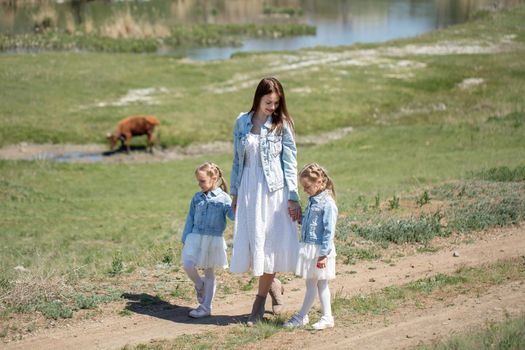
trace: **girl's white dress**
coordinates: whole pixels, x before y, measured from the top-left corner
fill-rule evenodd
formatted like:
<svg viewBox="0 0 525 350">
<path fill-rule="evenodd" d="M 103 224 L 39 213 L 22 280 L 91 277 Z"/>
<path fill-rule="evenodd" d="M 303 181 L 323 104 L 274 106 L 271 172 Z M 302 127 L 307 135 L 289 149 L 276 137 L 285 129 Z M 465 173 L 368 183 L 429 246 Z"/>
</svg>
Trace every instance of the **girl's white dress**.
<svg viewBox="0 0 525 350">
<path fill-rule="evenodd" d="M 181 259 L 183 262 L 192 261 L 197 268 L 219 268 L 217 267 L 227 268 L 228 264 L 226 252 L 227 246 L 223 236 L 216 236 L 194 233 L 190 233 L 186 238 L 184 246 L 182 250 Z"/>
<path fill-rule="evenodd" d="M 336 262 L 336 251 L 333 242 L 330 243 L 331 247 L 331 251 L 328 256 L 326 267 L 321 269 L 317 267 L 317 261 L 321 247 L 320 245 L 312 244 L 301 242 L 300 245 L 299 254 L 295 272 L 296 275 L 301 276 L 305 279 L 330 280 L 335 278 L 336 272 L 335 268 Z"/>
<path fill-rule="evenodd" d="M 259 147 L 260 135 L 250 134 L 247 138 L 245 161 L 237 198 L 237 206 L 234 229 L 233 251 L 230 270 L 234 272 L 246 272 L 251 268 L 254 276 L 260 276 L 264 273 L 295 272 L 299 247 L 297 233 L 297 227 L 288 214 L 288 200 L 286 194 L 286 188 L 270 192 L 264 176 Z"/>
</svg>

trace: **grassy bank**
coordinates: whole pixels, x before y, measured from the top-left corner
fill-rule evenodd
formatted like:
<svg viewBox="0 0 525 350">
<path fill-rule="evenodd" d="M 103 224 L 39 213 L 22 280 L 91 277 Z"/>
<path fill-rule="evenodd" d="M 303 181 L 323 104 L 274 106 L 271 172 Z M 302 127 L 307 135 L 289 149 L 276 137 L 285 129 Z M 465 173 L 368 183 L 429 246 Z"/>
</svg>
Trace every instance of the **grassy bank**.
<svg viewBox="0 0 525 350">
<path fill-rule="evenodd" d="M 122 53 L 153 53 L 161 49 L 175 49 L 183 47 L 236 46 L 241 46 L 243 38 L 275 38 L 302 35 L 315 35 L 315 27 L 301 24 L 267 24 L 263 25 L 247 24 L 243 25 L 237 24 L 220 25 L 208 24 L 196 24 L 194 25 L 180 25 L 169 28 L 164 28 L 157 34 L 154 27 L 150 25 L 146 28 L 136 25 L 135 31 L 141 34 L 134 35 L 123 31 L 119 28 L 113 29 L 114 33 L 87 33 L 79 32 L 69 33 L 55 29 L 50 30 L 40 33 L 30 33 L 14 35 L 0 34 L 0 51 L 74 51 L 78 50 L 85 51 Z"/>
<path fill-rule="evenodd" d="M 500 204 L 517 215 L 515 221 L 503 221 L 503 226 L 522 221 L 524 192 L 522 174 L 524 121 L 525 61 L 521 59 L 524 53 L 525 31 L 523 24 L 524 6 L 488 16 L 476 21 L 413 39 L 383 44 L 334 49 L 304 50 L 282 54 L 241 55 L 225 62 L 195 63 L 151 55 L 76 53 L 49 53 L 0 56 L 0 122 L 0 145 L 24 142 L 84 143 L 103 142 L 104 135 L 121 117 L 132 114 L 155 114 L 161 119 L 161 143 L 168 145 L 230 140 L 233 121 L 238 112 L 249 109 L 254 87 L 263 74 L 276 74 L 285 84 L 289 108 L 295 118 L 299 136 L 351 125 L 356 130 L 343 138 L 321 146 L 299 146 L 299 165 L 316 160 L 328 168 L 337 185 L 341 222 L 383 223 L 390 218 L 405 218 L 425 198 L 421 195 L 428 190 L 430 200 L 446 201 L 454 211 L 441 213 L 453 222 L 456 218 L 465 225 L 448 228 L 460 232 L 498 226 Z M 133 276 L 139 268 L 152 269 L 159 263 L 167 264 L 174 274 L 184 275 L 178 268 L 179 237 L 191 195 L 198 189 L 192 172 L 207 156 L 165 163 L 137 164 L 63 164 L 47 162 L 0 161 L 0 301 L 13 290 L 14 282 L 29 276 L 73 289 L 86 279 L 118 286 L 118 277 Z M 475 191 L 478 182 L 461 183 L 470 202 L 456 198 L 461 189 L 440 186 L 445 182 L 474 177 L 475 181 L 496 180 L 496 186 L 483 182 L 488 194 L 499 193 L 501 201 L 492 206 L 489 200 L 476 207 L 484 197 Z M 359 233 L 349 225 L 341 225 L 338 234 L 338 246 L 349 261 L 356 258 L 351 240 L 374 237 Z M 507 167 L 515 184 L 501 183 L 500 177 L 489 178 L 491 168 Z M 124 103 L 121 98 L 146 88 L 151 99 Z M 227 153 L 213 158 L 228 174 L 232 157 Z M 475 226 L 483 220 L 471 215 L 478 207 L 485 210 L 488 226 Z M 490 47 L 490 51 L 466 52 L 465 47 Z M 479 45 L 479 31 L 492 28 Z M 443 52 L 444 40 L 457 49 Z M 427 53 L 421 54 L 413 46 L 426 47 Z M 426 242 L 420 239 L 387 242 Z M 367 258 L 372 255 L 363 252 L 357 258 Z M 231 224 L 225 236 L 231 239 Z M 431 222 L 423 230 L 437 226 Z"/>
<path fill-rule="evenodd" d="M 0 145 L 11 144 L 24 141 L 40 143 L 103 143 L 103 137 L 122 117 L 133 114 L 153 114 L 161 119 L 162 144 L 169 145 L 195 143 L 230 139 L 232 121 L 238 113 L 249 108 L 255 85 L 263 75 L 276 75 L 284 82 L 291 113 L 297 121 L 297 134 L 307 134 L 348 126 L 405 125 L 447 124 L 457 122 L 476 124 L 490 117 L 499 117 L 524 111 L 525 71 L 523 60 L 525 33 L 522 22 L 525 10 L 524 6 L 494 14 L 473 22 L 413 39 L 400 40 L 382 45 L 365 45 L 334 49 L 303 50 L 284 54 L 241 55 L 231 60 L 203 64 L 152 55 L 76 53 L 49 53 L 0 56 L 0 102 L 0 120 L 4 126 L 0 132 Z M 145 91 L 149 98 L 126 103 L 125 97 Z M 486 33 L 480 40 L 480 32 Z"/>
</svg>

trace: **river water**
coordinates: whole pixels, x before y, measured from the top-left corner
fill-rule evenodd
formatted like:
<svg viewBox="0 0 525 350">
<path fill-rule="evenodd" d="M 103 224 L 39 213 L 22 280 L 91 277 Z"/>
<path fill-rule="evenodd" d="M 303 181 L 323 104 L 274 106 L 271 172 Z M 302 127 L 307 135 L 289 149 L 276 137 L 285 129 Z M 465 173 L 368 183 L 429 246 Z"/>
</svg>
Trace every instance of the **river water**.
<svg viewBox="0 0 525 350">
<path fill-rule="evenodd" d="M 381 42 L 393 39 L 415 36 L 419 34 L 466 21 L 476 11 L 495 7 L 510 6 L 523 1 L 517 0 L 274 0 L 162 0 L 140 1 L 93 1 L 77 0 L 65 2 L 59 1 L 30 1 L 0 0 L 0 33 L 19 33 L 32 31 L 34 20 L 42 12 L 51 13 L 58 27 L 68 25 L 98 27 L 122 17 L 121 13 L 126 13 L 136 21 L 147 21 L 152 24 L 159 23 L 166 25 L 197 23 L 305 23 L 316 27 L 316 35 L 266 39 L 244 39 L 242 47 L 231 47 L 181 48 L 160 53 L 187 57 L 197 60 L 227 59 L 235 52 L 290 50 L 310 47 L 350 45 L 357 42 L 364 43 Z M 293 9 L 292 13 L 278 13 L 280 9 Z"/>
</svg>

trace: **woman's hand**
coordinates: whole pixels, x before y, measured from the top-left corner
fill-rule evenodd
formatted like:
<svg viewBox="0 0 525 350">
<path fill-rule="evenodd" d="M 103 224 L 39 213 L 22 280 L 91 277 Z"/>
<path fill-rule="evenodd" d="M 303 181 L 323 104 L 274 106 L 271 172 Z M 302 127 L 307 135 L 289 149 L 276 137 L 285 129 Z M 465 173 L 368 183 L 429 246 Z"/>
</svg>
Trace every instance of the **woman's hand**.
<svg viewBox="0 0 525 350">
<path fill-rule="evenodd" d="M 325 256 L 322 256 L 318 257 L 318 258 L 316 267 L 321 269 L 326 267 L 327 259 L 327 257 Z"/>
<path fill-rule="evenodd" d="M 289 200 L 288 201 L 288 212 L 293 221 L 297 221 L 300 222 L 301 218 L 301 208 L 299 203 L 295 201 Z"/>
<path fill-rule="evenodd" d="M 237 196 L 233 196 L 232 199 L 232 201 L 231 206 L 234 213 L 234 214 L 236 213 L 237 203 Z"/>
</svg>

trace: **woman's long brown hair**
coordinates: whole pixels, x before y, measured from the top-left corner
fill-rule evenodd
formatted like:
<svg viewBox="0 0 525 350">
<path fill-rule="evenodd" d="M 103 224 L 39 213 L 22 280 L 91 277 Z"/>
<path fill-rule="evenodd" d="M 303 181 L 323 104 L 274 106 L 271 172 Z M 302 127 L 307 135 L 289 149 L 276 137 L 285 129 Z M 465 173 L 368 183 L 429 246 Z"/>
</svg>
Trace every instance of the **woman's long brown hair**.
<svg viewBox="0 0 525 350">
<path fill-rule="evenodd" d="M 272 130 L 280 131 L 286 121 L 293 131 L 294 129 L 294 122 L 287 110 L 285 96 L 283 88 L 280 82 L 276 78 L 270 77 L 262 79 L 259 83 L 254 94 L 253 103 L 250 112 L 256 112 L 260 105 L 262 97 L 271 93 L 276 93 L 279 97 L 279 104 L 277 109 L 272 113 Z"/>
</svg>

